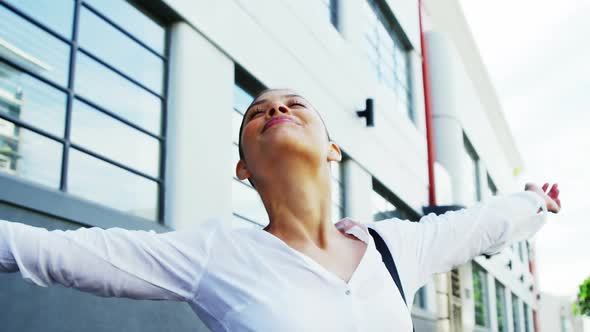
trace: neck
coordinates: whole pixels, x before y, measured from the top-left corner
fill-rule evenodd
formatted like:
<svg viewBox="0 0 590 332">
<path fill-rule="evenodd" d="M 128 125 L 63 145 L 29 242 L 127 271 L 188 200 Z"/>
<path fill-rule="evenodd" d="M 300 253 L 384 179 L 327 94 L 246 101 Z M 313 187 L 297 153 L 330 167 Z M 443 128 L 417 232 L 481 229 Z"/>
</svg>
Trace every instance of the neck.
<svg viewBox="0 0 590 332">
<path fill-rule="evenodd" d="M 321 163 L 318 167 L 310 168 L 309 163 L 290 160 L 282 162 L 280 161 L 273 164 L 272 173 L 265 176 L 266 181 L 257 182 L 257 188 L 269 216 L 270 224 L 264 229 L 296 248 L 314 243 L 318 248 L 326 248 L 330 240 L 340 235 L 331 220 L 331 187 L 329 163 Z"/>
</svg>

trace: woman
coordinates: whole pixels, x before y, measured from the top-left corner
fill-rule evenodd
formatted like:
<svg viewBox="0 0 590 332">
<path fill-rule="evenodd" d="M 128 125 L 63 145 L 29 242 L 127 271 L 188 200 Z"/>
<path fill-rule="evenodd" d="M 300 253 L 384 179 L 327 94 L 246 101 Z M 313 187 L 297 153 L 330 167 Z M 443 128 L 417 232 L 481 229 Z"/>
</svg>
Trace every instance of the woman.
<svg viewBox="0 0 590 332">
<path fill-rule="evenodd" d="M 511 242 L 522 240 L 534 234 L 545 222 L 547 210 L 557 213 L 560 208 L 557 184 L 546 194 L 548 183 L 542 189 L 530 183 L 524 192 L 495 198 L 484 204 L 438 216 L 431 214 L 422 218 L 420 223 L 391 220 L 363 225 L 344 219 L 335 226 L 331 220 L 330 162 L 340 162 L 340 148 L 330 141 L 322 120 L 306 99 L 289 90 L 278 89 L 262 92 L 246 110 L 240 131 L 240 160 L 236 167 L 236 174 L 240 180 L 248 179 L 260 194 L 271 223 L 264 229 L 227 229 L 219 220 L 210 220 L 197 227 L 161 234 L 154 232 L 91 228 L 72 231 L 52 231 L 11 222 L 0 221 L 0 272 L 21 272 L 24 279 L 41 286 L 57 283 L 101 296 L 141 299 L 186 301 L 213 331 L 412 331 L 410 307 L 406 305 L 392 280 L 366 227 L 373 228 L 382 236 L 396 261 L 403 287 L 410 303 L 414 293 L 435 273 L 444 272 L 480 254 L 497 252 Z"/>
</svg>

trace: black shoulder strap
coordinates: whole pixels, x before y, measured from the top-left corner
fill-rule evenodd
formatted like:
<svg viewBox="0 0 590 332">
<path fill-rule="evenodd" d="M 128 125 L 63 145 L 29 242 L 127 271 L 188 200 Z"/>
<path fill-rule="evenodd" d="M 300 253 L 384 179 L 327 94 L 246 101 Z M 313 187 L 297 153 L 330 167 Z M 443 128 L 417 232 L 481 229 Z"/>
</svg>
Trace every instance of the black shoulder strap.
<svg viewBox="0 0 590 332">
<path fill-rule="evenodd" d="M 373 238 L 377 249 L 381 254 L 383 261 L 395 283 L 405 303 L 407 304 L 404 291 L 401 282 L 394 260 L 386 244 L 380 235 L 373 229 L 369 227 L 369 233 Z"/>
</svg>

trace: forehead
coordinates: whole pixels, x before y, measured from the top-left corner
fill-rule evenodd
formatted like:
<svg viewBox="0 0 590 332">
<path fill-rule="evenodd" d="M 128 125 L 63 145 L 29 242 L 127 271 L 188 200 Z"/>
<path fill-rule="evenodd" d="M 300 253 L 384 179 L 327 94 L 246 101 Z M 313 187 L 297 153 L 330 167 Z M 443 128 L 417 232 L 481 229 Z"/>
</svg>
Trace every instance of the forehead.
<svg viewBox="0 0 590 332">
<path fill-rule="evenodd" d="M 258 96 L 257 97 L 254 101 L 254 102 L 265 99 L 270 100 L 275 100 L 286 96 L 293 95 L 297 95 L 299 94 L 295 91 L 291 89 L 272 89 L 267 91 L 266 91 Z"/>
</svg>

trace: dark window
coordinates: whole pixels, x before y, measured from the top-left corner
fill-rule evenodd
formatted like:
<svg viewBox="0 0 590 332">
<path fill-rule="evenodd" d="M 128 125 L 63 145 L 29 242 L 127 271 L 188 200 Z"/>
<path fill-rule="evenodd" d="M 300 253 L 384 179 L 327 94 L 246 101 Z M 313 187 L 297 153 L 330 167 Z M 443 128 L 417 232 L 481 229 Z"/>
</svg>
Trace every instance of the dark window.
<svg viewBox="0 0 590 332">
<path fill-rule="evenodd" d="M 163 179 L 163 152 L 167 65 L 166 30 L 162 25 L 139 9 L 124 0 L 6 0 L 0 6 L 0 171 L 150 220 L 162 221 Z"/>
<path fill-rule="evenodd" d="M 487 179 L 488 191 L 491 197 L 497 195 L 498 190 L 489 173 L 487 175 Z"/>
<path fill-rule="evenodd" d="M 525 261 L 523 245 L 523 242 L 518 242 L 518 249 L 519 259 L 524 263 Z"/>
<path fill-rule="evenodd" d="M 488 295 L 487 272 L 479 265 L 473 262 L 473 293 L 475 312 L 475 321 L 476 325 L 484 327 L 488 327 L 490 322 L 489 317 L 489 300 Z"/>
<path fill-rule="evenodd" d="M 320 0 L 321 2 L 322 8 L 325 12 L 325 17 L 330 19 L 329 20 L 333 27 L 339 30 L 339 0 Z"/>
<path fill-rule="evenodd" d="M 467 190 L 469 195 L 467 204 L 471 205 L 481 200 L 481 193 L 480 172 L 479 157 L 477 153 L 465 134 L 464 137 L 464 159 L 465 173 L 468 178 L 467 185 Z"/>
<path fill-rule="evenodd" d="M 416 293 L 414 299 L 413 305 L 418 308 L 422 309 L 426 309 L 427 304 L 426 291 L 426 286 L 422 286 Z"/>
<path fill-rule="evenodd" d="M 377 179 L 373 178 L 373 190 L 371 199 L 373 208 L 373 220 L 378 221 L 387 219 L 396 218 L 403 220 L 418 220 L 419 216 L 398 197 L 381 183 Z"/>
<path fill-rule="evenodd" d="M 498 332 L 508 332 L 508 324 L 507 307 L 505 291 L 505 287 L 500 282 L 496 280 L 495 284 L 496 302 L 498 328 Z"/>
<path fill-rule="evenodd" d="M 365 20 L 367 29 L 364 36 L 364 45 L 361 46 L 366 49 L 368 59 L 373 70 L 375 77 L 392 91 L 396 101 L 396 110 L 404 113 L 408 115 L 410 119 L 414 120 L 412 104 L 411 73 L 411 67 L 409 59 L 409 50 L 406 43 L 401 38 L 400 28 L 396 28 L 397 24 L 392 14 L 388 10 L 388 6 L 384 4 L 379 0 L 368 0 L 363 2 Z"/>
<path fill-rule="evenodd" d="M 343 162 L 331 162 L 331 177 L 332 205 L 332 209 L 331 216 L 333 221 L 336 222 L 343 218 L 344 218 L 344 191 L 345 189 L 343 175 Z"/>
<path fill-rule="evenodd" d="M 526 304 L 528 303 L 523 303 L 523 309 L 525 332 L 531 332 L 531 325 L 529 317 L 529 306 Z"/>
<path fill-rule="evenodd" d="M 512 294 L 512 304 L 513 324 L 513 332 L 521 332 L 520 317 L 521 317 L 520 312 L 520 308 L 519 301 L 518 297 L 514 294 Z"/>
<path fill-rule="evenodd" d="M 234 171 L 232 183 L 232 208 L 235 226 L 254 226 L 263 227 L 268 224 L 268 215 L 258 193 L 247 180 L 242 181 L 237 178 Z M 260 91 L 263 87 L 253 83 L 253 79 L 240 71 L 236 73 L 236 82 L 234 86 L 234 99 L 232 113 L 232 147 L 233 155 L 232 170 L 239 161 L 238 136 L 242 118 L 249 104 L 253 101 L 254 95 Z"/>
</svg>

